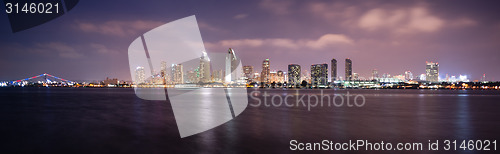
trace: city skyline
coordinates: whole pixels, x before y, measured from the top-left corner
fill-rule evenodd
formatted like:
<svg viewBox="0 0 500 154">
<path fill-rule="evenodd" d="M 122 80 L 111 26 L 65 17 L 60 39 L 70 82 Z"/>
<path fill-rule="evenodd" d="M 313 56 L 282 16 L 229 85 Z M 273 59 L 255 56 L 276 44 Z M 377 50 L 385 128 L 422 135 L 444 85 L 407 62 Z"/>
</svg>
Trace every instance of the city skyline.
<svg viewBox="0 0 500 154">
<path fill-rule="evenodd" d="M 385 73 L 399 75 L 410 69 L 415 77 L 425 73 L 421 62 L 429 61 L 440 62 L 440 78 L 446 78 L 446 74 L 458 76 L 463 73 L 473 80 L 500 81 L 500 73 L 494 67 L 500 65 L 500 47 L 497 42 L 500 38 L 500 16 L 496 11 L 497 2 L 462 2 L 451 5 L 445 1 L 394 1 L 390 2 L 378 1 L 367 2 L 351 1 L 273 1 L 263 0 L 241 2 L 223 1 L 201 1 L 196 3 L 178 2 L 162 2 L 154 4 L 124 1 L 118 6 L 112 2 L 98 2 L 102 7 L 94 8 L 93 1 L 83 1 L 73 10 L 64 16 L 41 26 L 17 33 L 12 33 L 5 14 L 0 15 L 1 46 L 0 50 L 4 55 L 0 59 L 1 80 L 15 80 L 36 74 L 49 73 L 76 80 L 100 80 L 107 77 L 131 80 L 127 66 L 127 48 L 131 41 L 139 35 L 157 26 L 191 15 L 196 15 L 207 52 L 223 52 L 230 47 L 238 50 L 242 65 L 253 65 L 255 70 L 260 72 L 262 60 L 268 58 L 273 60 L 272 70 L 287 70 L 288 64 L 293 63 L 306 67 L 312 64 L 329 63 L 334 56 L 340 62 L 347 57 L 356 61 L 352 69 L 361 77 L 370 77 L 373 69 L 377 69 L 380 74 Z M 148 8 L 142 11 L 132 13 L 127 11 L 137 7 Z M 338 64 L 337 70 L 345 70 L 345 65 Z"/>
</svg>

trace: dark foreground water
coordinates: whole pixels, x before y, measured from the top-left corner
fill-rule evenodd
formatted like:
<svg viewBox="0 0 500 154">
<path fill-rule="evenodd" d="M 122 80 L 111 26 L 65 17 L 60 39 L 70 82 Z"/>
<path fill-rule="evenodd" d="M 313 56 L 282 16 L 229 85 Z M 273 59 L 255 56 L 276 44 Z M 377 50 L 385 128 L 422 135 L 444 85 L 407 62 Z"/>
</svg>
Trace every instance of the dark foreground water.
<svg viewBox="0 0 500 154">
<path fill-rule="evenodd" d="M 278 107 L 267 107 L 263 104 L 259 107 L 248 106 L 245 111 L 233 120 L 205 132 L 184 138 L 180 137 L 170 103 L 165 101 L 148 101 L 137 98 L 132 89 L 52 88 L 0 88 L 0 153 L 294 153 L 290 149 L 290 140 L 302 142 L 320 142 L 324 140 L 339 142 L 347 142 L 351 140 L 368 140 L 372 142 L 420 142 L 424 144 L 424 151 L 383 151 L 383 153 L 484 153 L 488 151 L 444 151 L 442 140 L 500 140 L 500 91 L 411 90 L 324 90 L 326 94 L 341 94 L 362 95 L 367 99 L 364 107 L 338 107 L 328 106 L 308 108 L 303 106 L 288 107 L 283 104 Z M 268 90 L 257 89 L 260 93 L 254 95 L 263 101 L 263 94 L 286 96 L 288 94 L 296 95 L 296 91 L 272 89 Z M 440 151 L 427 151 L 428 140 L 439 140 Z M 320 94 L 320 90 L 300 90 L 299 95 L 307 94 L 312 95 Z M 333 151 L 337 153 L 376 153 L 375 151 L 359 151 Z M 257 104 L 256 100 L 249 97 L 249 104 Z M 296 103 L 296 99 L 288 99 L 289 103 Z M 248 89 L 249 94 L 256 89 Z M 499 150 L 490 152 L 499 154 Z M 318 152 L 333 152 L 331 151 L 314 151 Z M 493 143 L 489 148 L 493 150 Z"/>
</svg>

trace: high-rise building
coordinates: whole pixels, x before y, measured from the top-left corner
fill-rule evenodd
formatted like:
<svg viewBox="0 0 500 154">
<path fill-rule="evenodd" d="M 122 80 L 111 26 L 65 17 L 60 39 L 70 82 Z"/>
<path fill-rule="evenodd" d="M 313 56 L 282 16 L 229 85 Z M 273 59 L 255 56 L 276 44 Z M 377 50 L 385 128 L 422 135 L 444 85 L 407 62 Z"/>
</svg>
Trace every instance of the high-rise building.
<svg viewBox="0 0 500 154">
<path fill-rule="evenodd" d="M 226 83 L 230 83 L 234 82 L 239 79 L 238 78 L 239 75 L 238 75 L 241 71 L 238 72 L 237 67 L 238 69 L 239 62 L 238 58 L 237 58 L 233 49 L 231 48 L 230 47 L 226 56 L 225 71 L 225 81 Z M 241 67 L 240 68 L 241 70 Z"/>
<path fill-rule="evenodd" d="M 260 77 L 260 73 L 256 72 L 252 75 L 254 76 L 253 81 L 261 81 Z"/>
<path fill-rule="evenodd" d="M 172 64 L 172 72 L 171 70 L 172 74 L 173 82 L 176 84 L 183 84 L 184 82 L 184 77 L 183 68 L 182 64 Z"/>
<path fill-rule="evenodd" d="M 352 74 L 353 76 L 352 72 L 353 74 L 352 69 L 352 60 L 348 58 L 345 61 L 345 80 L 352 80 L 353 77 Z"/>
<path fill-rule="evenodd" d="M 379 77 L 378 70 L 377 69 L 373 69 L 372 72 L 372 80 L 377 80 Z"/>
<path fill-rule="evenodd" d="M 331 82 L 333 82 L 337 80 L 337 61 L 334 57 L 331 61 Z"/>
<path fill-rule="evenodd" d="M 300 65 L 296 64 L 291 64 L 289 65 L 288 66 L 288 84 L 294 86 L 299 85 L 301 82 L 301 69 Z"/>
<path fill-rule="evenodd" d="M 225 75 L 224 70 L 215 70 L 215 72 L 214 70 L 212 74 L 213 78 L 212 76 L 214 82 L 220 82 L 218 83 L 222 82 L 226 81 L 224 79 Z"/>
<path fill-rule="evenodd" d="M 426 62 L 426 81 L 434 82 L 438 82 L 439 80 L 439 64 L 437 63 L 430 62 Z"/>
<path fill-rule="evenodd" d="M 201 56 L 200 59 L 199 73 L 200 72 L 199 78 L 199 82 L 203 83 L 207 83 L 211 82 L 211 73 L 210 60 L 207 53 L 204 51 L 203 51 Z"/>
<path fill-rule="evenodd" d="M 272 82 L 277 83 L 278 82 L 277 71 L 270 71 L 269 76 L 269 83 L 274 83 Z"/>
<path fill-rule="evenodd" d="M 253 70 L 253 66 L 243 66 L 243 71 L 245 79 L 246 77 L 247 82 L 252 82 L 254 77 L 253 72 L 254 74 Z"/>
<path fill-rule="evenodd" d="M 326 86 L 327 85 L 328 75 L 328 65 L 326 64 L 315 64 L 311 65 L 311 84 L 316 87 L 322 86 Z"/>
<path fill-rule="evenodd" d="M 280 83 L 284 83 L 284 72 L 280 70 L 277 72 L 277 82 Z"/>
<path fill-rule="evenodd" d="M 406 71 L 405 74 L 405 81 L 409 81 L 413 80 L 413 75 L 411 71 Z"/>
<path fill-rule="evenodd" d="M 198 68 L 194 70 L 187 71 L 185 77 L 186 81 L 185 79 L 185 83 L 198 83 L 200 78 L 199 79 L 199 75 L 200 73 Z"/>
<path fill-rule="evenodd" d="M 136 68 L 135 72 L 136 76 L 135 81 L 134 81 L 136 85 L 143 84 L 145 83 L 145 74 L 144 67 L 143 67 L 140 66 Z"/>
<path fill-rule="evenodd" d="M 270 83 L 270 61 L 269 59 L 265 59 L 262 64 L 261 80 L 261 82 L 266 83 Z"/>
<path fill-rule="evenodd" d="M 167 84 L 169 79 L 168 80 L 169 76 L 167 72 L 167 63 L 165 61 L 161 61 L 160 71 L 160 75 L 162 82 L 162 84 Z"/>
</svg>

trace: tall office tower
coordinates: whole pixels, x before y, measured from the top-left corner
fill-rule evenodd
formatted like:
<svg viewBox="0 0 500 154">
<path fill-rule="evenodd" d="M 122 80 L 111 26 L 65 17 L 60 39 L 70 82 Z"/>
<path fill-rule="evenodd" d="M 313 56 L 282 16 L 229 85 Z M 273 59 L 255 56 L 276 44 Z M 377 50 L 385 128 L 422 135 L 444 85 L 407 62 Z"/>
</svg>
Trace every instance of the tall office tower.
<svg viewBox="0 0 500 154">
<path fill-rule="evenodd" d="M 172 72 L 171 70 L 172 74 L 173 82 L 176 84 L 183 84 L 184 82 L 184 77 L 183 68 L 182 64 L 172 64 Z"/>
<path fill-rule="evenodd" d="M 283 71 L 279 70 L 277 73 L 277 79 L 278 81 L 276 82 L 280 83 L 284 83 L 284 75 Z"/>
<path fill-rule="evenodd" d="M 345 61 L 345 80 L 349 81 L 352 80 L 353 77 L 352 74 L 353 76 L 352 71 L 352 62 L 348 57 Z"/>
<path fill-rule="evenodd" d="M 135 73 L 136 74 L 135 81 L 134 81 L 136 85 L 142 84 L 145 83 L 145 74 L 144 67 L 143 67 L 140 66 L 136 68 Z"/>
<path fill-rule="evenodd" d="M 225 81 L 224 78 L 225 75 L 224 70 L 214 70 L 212 74 L 212 77 L 214 82 L 220 82 L 218 83 L 223 82 Z"/>
<path fill-rule="evenodd" d="M 162 82 L 162 84 L 167 84 L 168 80 L 167 67 L 167 63 L 165 61 L 161 61 L 160 71 L 160 75 Z"/>
<path fill-rule="evenodd" d="M 377 80 L 379 77 L 378 70 L 377 69 L 373 69 L 372 72 L 372 80 Z"/>
<path fill-rule="evenodd" d="M 414 76 L 413 78 L 413 75 L 411 71 L 406 71 L 405 74 L 405 80 L 408 81 L 413 80 Z"/>
<path fill-rule="evenodd" d="M 238 76 L 239 76 L 238 74 L 242 72 L 239 70 L 237 70 L 239 62 L 238 58 L 237 58 L 233 49 L 231 48 L 230 47 L 226 56 L 225 71 L 225 82 L 228 83 L 234 82 L 239 79 Z M 240 68 L 241 70 L 241 67 Z"/>
<path fill-rule="evenodd" d="M 487 75 L 483 74 L 482 79 L 483 82 L 487 81 L 486 80 L 486 76 Z"/>
<path fill-rule="evenodd" d="M 288 66 L 288 84 L 294 86 L 299 85 L 301 82 L 301 69 L 300 65 L 296 64 L 291 64 L 289 65 Z"/>
<path fill-rule="evenodd" d="M 207 53 L 204 50 L 200 58 L 200 64 L 199 69 L 200 75 L 200 79 L 199 79 L 201 83 L 207 83 L 211 82 L 211 73 L 210 60 Z"/>
<path fill-rule="evenodd" d="M 428 62 L 426 62 L 426 80 L 432 82 L 438 82 L 439 80 L 439 67 L 438 63 Z"/>
<path fill-rule="evenodd" d="M 243 71 L 245 79 L 246 77 L 247 82 L 252 82 L 254 77 L 253 74 L 254 73 L 253 70 L 253 66 L 243 66 Z"/>
<path fill-rule="evenodd" d="M 326 64 L 314 64 L 312 65 L 311 66 L 311 83 L 312 85 L 317 87 L 321 86 L 325 86 L 327 85 L 328 75 L 328 65 Z"/>
<path fill-rule="evenodd" d="M 261 80 L 261 82 L 266 83 L 270 83 L 270 63 L 269 59 L 265 59 L 262 64 Z"/>
<path fill-rule="evenodd" d="M 331 82 L 333 82 L 337 80 L 337 61 L 335 58 L 331 60 Z"/>
</svg>

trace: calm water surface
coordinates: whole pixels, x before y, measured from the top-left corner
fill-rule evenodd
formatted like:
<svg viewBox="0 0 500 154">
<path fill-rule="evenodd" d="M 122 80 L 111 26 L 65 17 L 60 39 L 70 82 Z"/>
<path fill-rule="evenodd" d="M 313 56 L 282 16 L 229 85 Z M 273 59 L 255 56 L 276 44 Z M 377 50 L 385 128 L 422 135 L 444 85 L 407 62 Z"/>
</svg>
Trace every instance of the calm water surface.
<svg viewBox="0 0 500 154">
<path fill-rule="evenodd" d="M 373 141 L 398 142 L 421 142 L 427 144 L 428 140 L 460 140 L 465 139 L 500 140 L 500 91 L 426 90 L 323 90 L 327 94 L 341 94 L 364 95 L 367 103 L 362 107 L 316 107 L 308 111 L 307 107 L 288 107 L 284 105 L 277 107 L 256 107 L 248 106 L 244 112 L 229 122 L 205 132 L 181 139 L 177 127 L 170 103 L 166 101 L 153 101 L 141 100 L 135 96 L 133 89 L 49 88 L 0 88 L 0 153 L 200 153 L 291 153 L 289 140 L 297 140 L 301 142 L 320 142 L 325 139 L 342 142 L 360 139 Z M 266 89 L 248 89 L 248 94 L 256 90 L 263 94 L 280 95 L 295 94 L 296 90 Z M 320 90 L 299 90 L 299 95 L 320 95 Z M 433 153 L 429 151 L 407 152 L 403 153 Z M 256 100 L 249 97 L 249 104 L 255 104 Z M 295 103 L 296 99 L 289 99 L 290 103 Z M 461 151 L 450 151 L 454 153 L 464 153 Z M 255 96 L 263 100 L 263 95 Z M 438 153 L 447 152 L 442 150 Z M 495 153 L 499 151 L 489 151 Z"/>
</svg>

